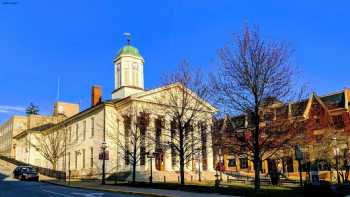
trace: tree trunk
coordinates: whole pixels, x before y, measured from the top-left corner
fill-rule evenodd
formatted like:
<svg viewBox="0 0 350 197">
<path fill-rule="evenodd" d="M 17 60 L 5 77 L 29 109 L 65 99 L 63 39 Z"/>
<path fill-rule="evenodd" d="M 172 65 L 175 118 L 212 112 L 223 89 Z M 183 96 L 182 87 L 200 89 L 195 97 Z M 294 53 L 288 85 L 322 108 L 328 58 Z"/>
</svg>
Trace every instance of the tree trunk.
<svg viewBox="0 0 350 197">
<path fill-rule="evenodd" d="M 136 143 L 134 143 L 133 158 L 133 164 L 132 162 L 133 167 L 132 182 L 135 183 L 136 181 L 136 172 L 137 158 L 137 154 L 136 156 L 137 152 Z"/>
<path fill-rule="evenodd" d="M 133 166 L 132 178 L 132 182 L 135 183 L 136 181 L 136 164 L 134 161 Z"/>
<path fill-rule="evenodd" d="M 260 162 L 259 153 L 255 152 L 254 153 L 254 161 L 253 159 L 254 166 L 254 170 L 255 176 L 254 185 L 255 191 L 258 191 L 260 188 Z"/>
<path fill-rule="evenodd" d="M 184 157 L 185 159 L 184 146 L 183 148 L 184 142 L 184 132 L 183 134 L 184 130 L 181 128 L 179 128 L 180 133 L 179 134 L 179 139 L 180 137 L 179 143 L 180 149 L 179 153 L 180 159 L 180 183 L 182 186 L 185 185 L 185 177 L 184 168 L 185 164 Z"/>
<path fill-rule="evenodd" d="M 259 134 L 260 130 L 259 126 L 260 122 L 259 111 L 258 107 L 256 107 L 254 117 L 255 126 L 254 135 L 254 140 L 253 144 L 254 148 L 254 157 L 253 161 L 254 165 L 254 175 L 255 173 L 254 187 L 255 191 L 258 191 L 260 188 L 260 155 L 259 138 Z"/>
<path fill-rule="evenodd" d="M 57 167 L 57 161 L 53 161 L 51 162 L 53 170 L 56 171 Z"/>
<path fill-rule="evenodd" d="M 346 167 L 345 170 L 346 168 L 345 177 L 345 181 L 348 182 L 349 180 L 349 171 L 350 169 L 347 165 Z"/>
<path fill-rule="evenodd" d="M 181 185 L 185 185 L 185 180 L 184 165 L 184 158 L 182 153 L 182 157 L 180 152 L 180 154 L 180 183 Z M 179 151 L 182 152 L 184 151 Z"/>
</svg>

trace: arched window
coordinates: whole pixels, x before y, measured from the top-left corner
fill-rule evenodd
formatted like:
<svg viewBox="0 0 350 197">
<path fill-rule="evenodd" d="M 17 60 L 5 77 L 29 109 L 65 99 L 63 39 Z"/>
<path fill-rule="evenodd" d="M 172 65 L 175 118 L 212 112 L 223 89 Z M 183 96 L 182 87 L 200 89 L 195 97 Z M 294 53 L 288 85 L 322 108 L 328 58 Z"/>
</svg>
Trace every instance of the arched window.
<svg viewBox="0 0 350 197">
<path fill-rule="evenodd" d="M 117 64 L 117 88 L 120 88 L 121 86 L 121 64 L 119 64 L 121 63 Z"/>
</svg>

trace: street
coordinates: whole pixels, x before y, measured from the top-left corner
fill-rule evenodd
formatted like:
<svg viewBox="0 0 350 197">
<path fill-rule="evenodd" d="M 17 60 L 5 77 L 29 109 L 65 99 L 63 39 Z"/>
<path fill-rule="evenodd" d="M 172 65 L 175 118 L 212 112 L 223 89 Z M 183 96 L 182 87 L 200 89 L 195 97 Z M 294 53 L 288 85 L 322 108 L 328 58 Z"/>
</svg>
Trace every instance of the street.
<svg viewBox="0 0 350 197">
<path fill-rule="evenodd" d="M 80 196 L 87 197 L 136 197 L 135 195 L 121 194 L 106 192 L 89 190 L 72 188 L 68 187 L 58 186 L 46 183 L 27 181 L 22 181 L 12 178 L 11 172 L 0 167 L 0 197 L 17 197 L 21 196 L 36 197 L 52 197 L 56 196 L 65 197 L 76 197 Z"/>
</svg>

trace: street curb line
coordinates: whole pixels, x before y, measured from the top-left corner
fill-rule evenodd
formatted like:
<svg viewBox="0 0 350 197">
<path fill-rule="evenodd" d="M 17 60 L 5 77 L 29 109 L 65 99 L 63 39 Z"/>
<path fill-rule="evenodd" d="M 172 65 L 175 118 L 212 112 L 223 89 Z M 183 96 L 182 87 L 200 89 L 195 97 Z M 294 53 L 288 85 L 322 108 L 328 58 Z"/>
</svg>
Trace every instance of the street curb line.
<svg viewBox="0 0 350 197">
<path fill-rule="evenodd" d="M 92 187 L 80 186 L 74 186 L 65 184 L 57 183 L 45 180 L 40 180 L 40 182 L 48 183 L 50 184 L 67 187 L 82 189 L 86 189 L 91 190 L 101 191 L 117 193 L 130 194 L 135 195 L 139 195 L 151 197 L 174 197 L 176 196 L 164 195 L 152 193 L 135 192 L 129 191 L 121 190 L 105 189 Z"/>
</svg>

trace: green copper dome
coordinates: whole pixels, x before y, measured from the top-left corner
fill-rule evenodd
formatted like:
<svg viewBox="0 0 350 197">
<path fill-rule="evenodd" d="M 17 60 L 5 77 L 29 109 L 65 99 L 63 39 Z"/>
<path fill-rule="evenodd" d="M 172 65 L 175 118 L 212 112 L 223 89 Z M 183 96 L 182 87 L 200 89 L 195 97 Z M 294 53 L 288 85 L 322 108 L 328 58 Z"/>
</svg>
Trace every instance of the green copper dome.
<svg viewBox="0 0 350 197">
<path fill-rule="evenodd" d="M 135 57 L 143 59 L 137 48 L 134 47 L 130 45 L 126 45 L 121 49 L 120 49 L 115 59 L 119 59 L 118 58 L 124 55 L 128 55 L 135 56 Z"/>
</svg>

